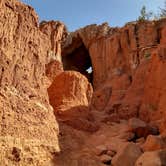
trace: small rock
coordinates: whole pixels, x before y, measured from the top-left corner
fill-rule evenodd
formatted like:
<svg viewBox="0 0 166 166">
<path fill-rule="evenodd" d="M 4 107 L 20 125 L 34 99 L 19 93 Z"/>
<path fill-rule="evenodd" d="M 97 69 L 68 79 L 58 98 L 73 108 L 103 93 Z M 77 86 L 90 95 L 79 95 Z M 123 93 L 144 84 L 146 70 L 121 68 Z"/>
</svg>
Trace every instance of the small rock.
<svg viewBox="0 0 166 166">
<path fill-rule="evenodd" d="M 152 134 L 150 135 L 158 135 L 159 133 L 159 131 L 157 127 L 153 125 L 149 124 L 147 124 L 143 121 L 137 118 L 132 118 L 128 121 L 129 131 L 134 132 L 136 137 L 139 138 L 144 137 L 145 139 L 148 135 Z"/>
<path fill-rule="evenodd" d="M 146 123 L 143 121 L 137 118 L 131 118 L 128 123 L 129 129 L 129 131 L 134 132 L 137 138 L 143 137 L 147 137 L 147 136 L 149 133 L 149 129 Z"/>
<path fill-rule="evenodd" d="M 113 123 L 111 122 L 120 123 L 120 119 L 118 115 L 114 113 L 110 114 L 112 115 L 108 115 L 104 117 L 101 121 L 102 122 L 108 124 L 108 122 L 110 122 Z"/>
<path fill-rule="evenodd" d="M 159 135 L 159 131 L 158 127 L 150 124 L 148 124 L 149 133 L 152 135 Z"/>
<path fill-rule="evenodd" d="M 139 147 L 140 146 L 144 143 L 145 143 L 145 139 L 146 138 L 142 137 L 138 139 L 137 138 L 136 143 Z"/>
<path fill-rule="evenodd" d="M 141 128 L 145 128 L 147 125 L 145 122 L 137 118 L 131 118 L 128 123 L 129 126 L 131 130 L 135 130 L 141 127 Z"/>
<path fill-rule="evenodd" d="M 128 132 L 124 133 L 118 137 L 121 139 L 123 139 L 129 141 L 133 140 L 135 136 L 135 134 L 131 132 Z"/>
<path fill-rule="evenodd" d="M 104 145 L 100 145 L 96 147 L 95 150 L 95 154 L 99 156 L 103 154 L 106 154 L 107 152 L 107 147 Z"/>
<path fill-rule="evenodd" d="M 107 151 L 107 155 L 108 155 L 112 157 L 114 157 L 116 153 L 115 151 L 109 150 Z"/>
<path fill-rule="evenodd" d="M 143 137 L 139 138 L 136 140 L 136 143 L 144 143 L 145 142 L 145 138 Z"/>
<path fill-rule="evenodd" d="M 141 155 L 137 160 L 135 164 L 135 166 L 166 166 L 166 150 L 160 150 L 158 151 L 146 152 Z"/>
<path fill-rule="evenodd" d="M 161 136 L 157 136 L 149 135 L 146 140 L 146 142 L 142 145 L 142 149 L 145 151 L 153 151 L 166 148 L 166 140 L 164 140 Z"/>
<path fill-rule="evenodd" d="M 111 164 L 112 157 L 108 155 L 105 154 L 101 156 L 100 159 L 102 163 L 107 164 Z"/>
<path fill-rule="evenodd" d="M 112 158 L 112 165 L 115 166 L 134 166 L 134 165 L 136 161 L 142 153 L 140 147 L 133 143 L 128 143 L 128 144 Z"/>
</svg>

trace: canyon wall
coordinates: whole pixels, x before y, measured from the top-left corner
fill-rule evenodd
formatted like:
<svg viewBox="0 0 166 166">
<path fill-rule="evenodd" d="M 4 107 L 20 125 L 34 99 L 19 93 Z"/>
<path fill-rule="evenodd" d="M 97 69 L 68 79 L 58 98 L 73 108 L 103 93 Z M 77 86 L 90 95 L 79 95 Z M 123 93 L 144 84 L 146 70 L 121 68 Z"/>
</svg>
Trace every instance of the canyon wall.
<svg viewBox="0 0 166 166">
<path fill-rule="evenodd" d="M 33 8 L 15 0 L 1 0 L 0 3 L 0 120 L 0 165 L 52 165 L 54 154 L 60 150 L 57 137 L 59 130 L 52 108 L 49 104 L 47 89 L 51 83 L 46 76 L 45 71 L 45 65 L 50 63 L 57 58 L 57 54 L 60 54 L 60 43 L 64 29 L 64 25 L 58 22 L 51 22 L 46 25 L 43 25 L 39 28 L 38 18 Z M 50 27 L 50 24 L 55 26 Z M 48 35 L 46 32 L 47 28 Z"/>
<path fill-rule="evenodd" d="M 142 156 L 137 163 L 143 162 L 146 151 L 162 149 L 166 147 L 165 139 L 166 135 L 165 85 L 166 77 L 165 71 L 166 49 L 166 19 L 155 21 L 130 22 L 121 28 L 110 28 L 107 23 L 100 25 L 90 25 L 71 33 L 68 32 L 64 24 L 58 21 L 43 21 L 39 24 L 37 15 L 31 7 L 16 0 L 0 0 L 0 117 L 0 165 L 55 165 L 59 166 L 64 165 L 70 166 L 77 165 L 81 166 L 112 165 L 116 166 L 125 163 L 133 166 L 138 158 Z M 160 152 L 155 151 L 152 155 L 156 155 Z"/>
<path fill-rule="evenodd" d="M 165 35 L 164 37 L 166 22 L 166 19 L 155 21 L 131 22 L 120 28 L 110 28 L 107 23 L 98 26 L 96 25 L 90 25 L 73 32 L 67 37 L 66 41 L 63 45 L 63 49 L 62 53 L 64 61 L 68 55 L 70 55 L 83 44 L 88 52 L 91 59 L 91 63 L 93 72 L 93 81 L 94 93 L 92 101 L 92 105 L 95 109 L 107 112 L 111 119 L 112 115 L 120 118 L 127 119 L 135 116 L 156 124 L 160 127 L 164 110 L 164 106 L 159 106 L 160 102 L 164 103 L 162 95 L 164 90 L 161 90 L 165 75 L 164 70 L 164 59 L 165 49 Z"/>
</svg>

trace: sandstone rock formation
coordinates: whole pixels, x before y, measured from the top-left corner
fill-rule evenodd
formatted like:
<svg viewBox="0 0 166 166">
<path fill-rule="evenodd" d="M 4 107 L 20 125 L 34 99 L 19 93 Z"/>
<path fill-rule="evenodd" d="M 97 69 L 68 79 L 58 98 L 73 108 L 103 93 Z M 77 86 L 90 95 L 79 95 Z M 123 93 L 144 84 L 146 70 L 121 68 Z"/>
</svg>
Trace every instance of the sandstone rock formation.
<svg viewBox="0 0 166 166">
<path fill-rule="evenodd" d="M 92 88 L 91 84 L 88 82 L 87 78 L 82 75 L 78 72 L 72 71 L 66 71 L 64 72 L 63 72 L 57 76 L 55 78 L 51 85 L 48 89 L 49 98 L 50 102 L 54 109 L 58 114 L 63 114 L 63 112 L 68 112 L 75 107 L 88 107 L 90 103 L 92 96 L 93 91 Z"/>
<path fill-rule="evenodd" d="M 113 166 L 122 166 L 120 165 L 128 166 L 132 166 L 134 165 L 136 161 L 142 153 L 140 148 L 137 145 L 130 143 L 128 144 L 113 158 L 112 163 Z"/>
<path fill-rule="evenodd" d="M 48 35 L 44 34 L 39 28 L 37 15 L 31 7 L 15 0 L 1 0 L 0 3 L 0 74 L 0 130 L 0 165 L 53 165 L 53 160 L 54 154 L 60 150 L 57 136 L 59 131 L 57 122 L 53 113 L 53 110 L 49 103 L 47 92 L 48 80 L 45 74 L 45 65 L 48 64 L 55 55 L 49 53 L 58 50 L 52 50 L 52 45 L 56 46 L 59 40 L 61 40 L 61 36 L 59 36 L 56 42 L 52 43 Z M 62 29 L 53 28 L 57 33 L 61 33 Z"/>
<path fill-rule="evenodd" d="M 165 113 L 164 108 L 165 98 L 163 94 L 164 90 L 162 88 L 164 84 L 165 76 L 164 69 L 165 63 L 164 59 L 165 49 L 165 39 L 164 35 L 165 33 L 166 19 L 155 21 L 133 22 L 127 24 L 121 28 L 111 28 L 105 23 L 99 26 L 95 25 L 91 25 L 80 29 L 75 32 L 68 35 L 66 41 L 63 45 L 62 58 L 65 63 L 66 69 L 76 70 L 71 66 L 75 66 L 75 63 L 70 62 L 70 63 L 70 67 L 67 63 L 67 57 L 71 56 L 75 57 L 79 56 L 79 51 L 77 54 L 74 50 L 79 50 L 83 45 L 87 52 L 83 55 L 80 55 L 84 57 L 83 64 L 87 59 L 88 54 L 92 62 L 88 66 L 92 66 L 93 76 L 94 98 L 93 96 L 92 102 L 95 109 L 108 111 L 107 112 L 115 115 L 120 118 L 128 119 L 132 117 L 138 117 L 149 122 L 150 121 L 161 129 L 165 123 L 163 118 Z"/>
<path fill-rule="evenodd" d="M 88 82 L 87 78 L 78 72 L 72 71 L 66 71 L 64 72 L 63 72 L 57 76 L 55 78 L 51 85 L 48 89 L 48 91 L 50 103 L 53 107 L 55 112 L 56 117 L 60 120 L 69 124 L 78 129 L 82 129 L 88 131 L 93 131 L 99 128 L 92 123 L 93 119 L 89 106 L 90 105 L 93 91 L 91 84 Z"/>
<path fill-rule="evenodd" d="M 165 108 L 166 98 L 165 94 L 166 76 L 165 72 L 166 48 L 166 19 L 154 21 L 131 22 L 120 28 L 110 28 L 106 22 L 101 25 L 90 25 L 71 33 L 67 32 L 66 26 L 59 21 L 43 21 L 39 24 L 37 16 L 32 8 L 16 0 L 0 0 L 0 119 L 0 165 L 18 165 L 22 166 L 27 165 L 52 166 L 103 166 L 110 165 L 114 166 L 155 165 L 162 165 L 166 164 L 166 155 L 165 151 L 166 143 L 166 112 Z"/>
<path fill-rule="evenodd" d="M 162 138 L 161 136 L 157 136 L 149 135 L 146 140 L 146 142 L 142 145 L 142 149 L 145 151 L 154 151 L 164 149 L 166 148 L 166 138 Z"/>
<path fill-rule="evenodd" d="M 160 151 L 150 152 L 146 152 L 142 155 L 140 157 L 136 162 L 135 166 L 153 166 L 151 165 L 156 166 L 160 166 L 164 165 L 162 166 L 166 165 L 166 151 L 164 150 L 158 150 Z"/>
<path fill-rule="evenodd" d="M 57 60 L 55 60 L 51 62 L 46 65 L 46 76 L 48 77 L 51 82 L 55 79 L 56 76 L 62 72 L 63 72 L 63 66 L 61 62 Z"/>
<path fill-rule="evenodd" d="M 98 132 L 101 132 L 103 124 L 112 125 L 113 122 L 121 123 L 121 119 L 129 119 L 133 117 L 140 118 L 146 122 L 134 118 L 129 121 L 127 128 L 123 134 L 117 134 L 118 138 L 133 142 L 143 149 L 150 143 L 150 149 L 157 145 L 157 149 L 163 148 L 156 142 L 151 142 L 148 135 L 152 134 L 156 135 L 161 134 L 164 139 L 166 135 L 165 125 L 166 123 L 165 116 L 165 104 L 164 89 L 165 73 L 163 72 L 165 67 L 165 33 L 166 19 L 155 21 L 132 22 L 121 28 L 111 28 L 105 23 L 101 25 L 92 25 L 85 27 L 69 34 L 62 46 L 62 59 L 65 70 L 73 70 L 78 71 L 85 75 L 87 78 L 91 77 L 90 81 L 93 85 L 94 91 L 90 108 L 91 108 L 94 116 L 100 127 Z M 131 165 L 135 164 L 137 158 L 130 160 L 134 156 L 118 158 L 118 153 L 120 153 L 120 149 L 112 148 L 118 152 L 115 156 L 117 159 L 116 163 L 123 163 L 128 158 Z M 115 161 L 107 157 L 107 148 L 102 148 L 100 152 L 101 152 L 100 162 L 108 159 L 107 165 L 109 165 Z M 92 67 L 92 71 L 91 75 L 85 71 L 90 67 Z M 136 155 L 134 147 L 130 154 Z M 105 143 L 109 140 L 101 138 Z M 104 138 L 107 132 L 106 129 L 103 136 Z M 120 140 L 119 145 L 123 145 Z M 117 142 L 117 139 L 112 141 Z M 104 146 L 99 144 L 99 147 Z M 127 155 L 125 152 L 123 156 Z"/>
</svg>

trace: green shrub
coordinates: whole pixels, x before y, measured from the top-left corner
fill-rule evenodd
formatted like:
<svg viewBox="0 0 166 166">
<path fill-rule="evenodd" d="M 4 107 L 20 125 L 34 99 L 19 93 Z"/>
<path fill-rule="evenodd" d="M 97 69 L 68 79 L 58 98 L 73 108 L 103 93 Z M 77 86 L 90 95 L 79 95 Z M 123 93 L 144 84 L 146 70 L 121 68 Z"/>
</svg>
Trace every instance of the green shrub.
<svg viewBox="0 0 166 166">
<path fill-rule="evenodd" d="M 153 15 L 153 13 L 152 12 L 148 12 L 147 13 L 146 8 L 147 7 L 143 6 L 140 12 L 140 16 L 138 17 L 138 21 L 142 21 L 141 22 L 143 21 L 150 20 L 150 19 Z"/>
</svg>

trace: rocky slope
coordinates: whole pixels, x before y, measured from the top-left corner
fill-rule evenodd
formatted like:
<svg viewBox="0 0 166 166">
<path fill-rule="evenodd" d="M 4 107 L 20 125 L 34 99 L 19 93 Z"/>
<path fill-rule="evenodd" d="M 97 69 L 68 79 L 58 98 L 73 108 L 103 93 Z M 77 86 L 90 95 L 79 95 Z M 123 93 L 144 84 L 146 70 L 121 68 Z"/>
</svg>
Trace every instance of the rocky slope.
<svg viewBox="0 0 166 166">
<path fill-rule="evenodd" d="M 119 166 L 153 166 L 166 165 L 166 134 L 165 85 L 166 75 L 165 70 L 166 38 L 166 19 L 155 21 L 132 22 L 127 24 L 121 28 L 110 28 L 107 23 L 100 25 L 90 25 L 71 33 L 67 32 L 65 25 L 58 21 L 44 21 L 39 24 L 37 16 L 32 8 L 16 0 L 0 0 L 0 96 L 0 165 L 13 166 L 35 165 L 40 166 L 50 165 L 57 166 L 102 166 L 106 165 Z"/>
</svg>

